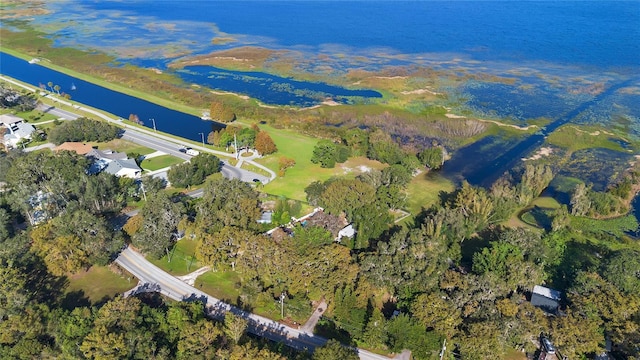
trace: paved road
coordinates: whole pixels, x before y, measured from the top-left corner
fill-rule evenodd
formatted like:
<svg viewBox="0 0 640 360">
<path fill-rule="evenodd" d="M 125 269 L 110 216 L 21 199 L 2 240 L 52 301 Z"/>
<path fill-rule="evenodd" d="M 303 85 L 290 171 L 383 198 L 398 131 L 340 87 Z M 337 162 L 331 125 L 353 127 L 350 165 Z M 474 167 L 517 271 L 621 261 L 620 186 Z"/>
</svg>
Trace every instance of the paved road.
<svg viewBox="0 0 640 360">
<path fill-rule="evenodd" d="M 208 316 L 215 319 L 222 320 L 227 312 L 231 312 L 249 321 L 248 331 L 259 336 L 278 342 L 282 342 L 289 346 L 301 350 L 312 350 L 324 344 L 327 340 L 311 333 L 292 328 L 269 319 L 242 310 L 221 301 L 185 283 L 165 272 L 149 262 L 140 254 L 127 247 L 120 254 L 115 262 L 141 281 L 138 291 L 157 291 L 170 298 L 180 301 L 201 301 L 206 304 L 206 312 Z M 388 357 L 357 349 L 360 359 L 367 360 L 389 360 Z"/>
<path fill-rule="evenodd" d="M 190 160 L 191 156 L 178 150 L 184 146 L 153 135 L 130 129 L 125 129 L 121 138 L 144 146 L 155 150 L 160 151 L 185 160 Z M 264 183 L 268 182 L 271 178 L 250 171 L 234 167 L 222 159 L 222 167 L 221 171 L 224 177 L 229 178 L 237 178 L 246 182 L 252 182 L 255 178 Z M 40 110 L 68 120 L 75 120 L 81 116 L 72 112 L 59 108 L 41 105 Z"/>
<path fill-rule="evenodd" d="M 222 157 L 232 157 L 232 155 L 225 152 L 214 150 L 201 146 L 190 144 L 154 131 L 136 127 L 122 123 L 119 119 L 114 119 L 90 108 L 74 104 L 49 93 L 47 97 L 59 104 L 90 113 L 109 122 L 118 124 L 120 126 L 125 128 L 125 135 L 130 141 L 139 142 L 141 145 L 169 153 L 175 156 L 186 159 L 191 157 L 178 151 L 179 148 L 188 146 L 200 151 L 210 153 Z M 238 178 L 246 182 L 252 182 L 254 178 L 259 180 L 265 184 L 275 179 L 277 175 L 273 171 L 262 165 L 249 160 L 244 160 L 248 163 L 267 172 L 269 176 L 262 175 L 246 170 L 236 168 L 223 161 L 222 175 L 228 178 Z M 75 120 L 81 116 L 73 112 L 56 107 L 40 104 L 39 109 L 55 116 L 69 120 Z M 4 76 L 0 75 L 0 79 L 21 87 L 26 89 L 35 93 L 39 93 L 43 90 L 22 84 Z"/>
</svg>

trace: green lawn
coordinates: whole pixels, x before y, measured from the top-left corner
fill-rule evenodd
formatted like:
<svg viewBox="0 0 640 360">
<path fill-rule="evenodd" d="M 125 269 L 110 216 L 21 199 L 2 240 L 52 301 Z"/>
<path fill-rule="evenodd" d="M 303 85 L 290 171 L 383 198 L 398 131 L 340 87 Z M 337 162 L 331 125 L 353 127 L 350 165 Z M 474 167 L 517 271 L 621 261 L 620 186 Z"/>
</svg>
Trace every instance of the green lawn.
<svg viewBox="0 0 640 360">
<path fill-rule="evenodd" d="M 278 149 L 277 153 L 257 161 L 278 173 L 279 159 L 283 157 L 295 159 L 296 165 L 288 169 L 284 177 L 279 177 L 265 186 L 263 191 L 267 193 L 301 201 L 306 201 L 306 195 L 303 189 L 314 181 L 324 181 L 333 176 L 354 176 L 362 171 L 363 167 L 380 169 L 385 167 L 386 165 L 363 158 L 353 158 L 342 164 L 338 164 L 332 169 L 322 168 L 318 165 L 311 163 L 312 151 L 319 140 L 285 129 L 276 129 L 267 125 L 259 124 L 260 128 L 268 133 L 276 144 Z"/>
<path fill-rule="evenodd" d="M 35 109 L 27 112 L 15 111 L 12 109 L 0 109 L 0 114 L 5 114 L 10 113 L 21 118 L 25 119 L 25 121 L 33 125 L 37 125 L 38 122 L 48 121 L 57 119 L 57 117 L 51 114 L 47 113 L 43 113 L 42 111 Z"/>
<path fill-rule="evenodd" d="M 424 208 L 428 208 L 439 201 L 439 194 L 441 191 L 448 192 L 452 191 L 456 188 L 453 183 L 436 172 L 430 171 L 432 172 L 422 173 L 412 179 L 407 188 L 408 195 L 407 204 L 407 209 L 411 214 L 416 215 Z"/>
<path fill-rule="evenodd" d="M 196 270 L 201 267 L 200 263 L 195 259 L 195 250 L 197 242 L 185 238 L 177 242 L 173 250 L 172 249 L 171 261 L 169 262 L 166 255 L 159 259 L 154 259 L 148 258 L 148 260 L 163 270 L 175 276 L 180 276 L 188 274 Z"/>
<path fill-rule="evenodd" d="M 141 164 L 141 168 L 145 170 L 152 171 L 158 170 L 164 168 L 177 164 L 184 162 L 184 160 L 170 155 L 163 155 L 143 160 Z"/>
<path fill-rule="evenodd" d="M 69 284 L 66 290 L 67 293 L 77 292 L 81 292 L 94 304 L 100 303 L 106 299 L 110 299 L 117 295 L 122 293 L 134 287 L 138 283 L 135 278 L 128 279 L 113 272 L 106 266 L 92 266 L 88 271 L 73 275 L 69 277 Z"/>
<path fill-rule="evenodd" d="M 146 155 L 155 152 L 155 150 L 125 140 L 119 139 L 115 139 L 108 142 L 103 143 L 89 142 L 86 143 L 94 146 L 98 146 L 99 150 L 104 150 L 108 149 L 119 152 L 128 153 L 137 153 L 141 155 Z"/>
<path fill-rule="evenodd" d="M 224 272 L 215 272 L 209 271 L 199 276 L 195 282 L 195 287 L 206 293 L 219 299 L 227 301 L 233 304 L 237 304 L 237 299 L 240 294 L 239 284 L 240 280 L 237 273 L 232 271 Z"/>
</svg>

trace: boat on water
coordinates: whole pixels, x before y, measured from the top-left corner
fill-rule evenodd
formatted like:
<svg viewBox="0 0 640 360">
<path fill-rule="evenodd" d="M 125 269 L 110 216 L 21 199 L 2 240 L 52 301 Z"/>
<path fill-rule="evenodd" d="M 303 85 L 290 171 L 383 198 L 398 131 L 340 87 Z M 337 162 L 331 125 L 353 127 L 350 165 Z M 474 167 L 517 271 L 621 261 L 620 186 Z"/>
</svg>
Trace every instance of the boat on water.
<svg viewBox="0 0 640 360">
<path fill-rule="evenodd" d="M 71 86 L 71 90 L 76 90 L 76 87 L 74 83 L 72 83 Z"/>
</svg>

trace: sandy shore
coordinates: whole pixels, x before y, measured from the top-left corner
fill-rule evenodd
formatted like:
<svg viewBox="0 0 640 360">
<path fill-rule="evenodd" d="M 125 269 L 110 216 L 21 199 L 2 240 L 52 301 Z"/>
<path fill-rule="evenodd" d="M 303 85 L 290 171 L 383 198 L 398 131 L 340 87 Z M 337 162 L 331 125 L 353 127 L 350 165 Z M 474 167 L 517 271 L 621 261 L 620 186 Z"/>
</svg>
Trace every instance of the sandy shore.
<svg viewBox="0 0 640 360">
<path fill-rule="evenodd" d="M 522 161 L 535 160 L 537 160 L 543 157 L 547 157 L 553 153 L 553 149 L 550 147 L 541 147 L 535 154 L 528 158 L 522 158 Z"/>
<path fill-rule="evenodd" d="M 536 125 L 529 125 L 525 127 L 517 126 L 517 125 L 501 123 L 501 122 L 495 120 L 479 119 L 472 119 L 482 122 L 486 122 L 495 124 L 499 126 L 510 127 L 518 130 L 525 131 L 526 131 L 533 128 L 538 128 L 538 126 Z M 465 119 L 469 117 L 448 113 L 444 115 L 449 118 L 456 119 Z"/>
</svg>

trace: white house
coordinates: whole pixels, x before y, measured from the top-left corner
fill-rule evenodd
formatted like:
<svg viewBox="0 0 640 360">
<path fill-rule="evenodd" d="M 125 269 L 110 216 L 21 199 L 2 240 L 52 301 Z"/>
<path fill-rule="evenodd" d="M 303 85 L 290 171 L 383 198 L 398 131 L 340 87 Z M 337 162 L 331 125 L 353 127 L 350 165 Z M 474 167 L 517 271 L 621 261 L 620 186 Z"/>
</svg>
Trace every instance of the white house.
<svg viewBox="0 0 640 360">
<path fill-rule="evenodd" d="M 5 146 L 9 148 L 15 148 L 19 142 L 24 139 L 31 139 L 32 133 L 35 132 L 35 127 L 29 124 L 25 123 L 23 119 L 14 115 L 8 114 L 2 114 L 0 117 L 0 126 L 6 130 L 2 140 Z"/>
<path fill-rule="evenodd" d="M 349 225 L 340 230 L 336 239 L 336 241 L 340 242 L 343 237 L 352 238 L 354 237 L 355 233 L 355 229 L 354 229 L 352 224 L 349 224 Z"/>
<path fill-rule="evenodd" d="M 131 178 L 139 178 L 141 174 L 142 170 L 137 164 L 134 159 L 115 159 L 108 162 L 107 166 L 105 167 L 103 171 L 116 176 L 119 177 L 125 176 Z"/>
</svg>

